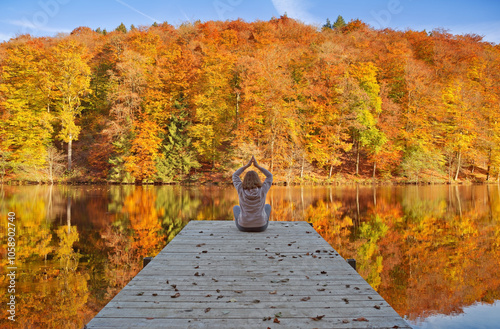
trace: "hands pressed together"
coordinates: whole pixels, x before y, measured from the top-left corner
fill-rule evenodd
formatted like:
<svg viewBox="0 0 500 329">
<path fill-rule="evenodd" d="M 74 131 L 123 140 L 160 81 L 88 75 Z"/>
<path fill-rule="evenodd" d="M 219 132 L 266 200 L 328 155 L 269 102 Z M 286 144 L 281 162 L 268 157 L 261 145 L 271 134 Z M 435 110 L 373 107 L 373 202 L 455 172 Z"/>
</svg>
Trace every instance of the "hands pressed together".
<svg viewBox="0 0 500 329">
<path fill-rule="evenodd" d="M 258 168 L 259 166 L 257 162 L 257 161 L 253 155 L 247 164 L 246 167 L 251 167 L 249 166 L 253 165 Z"/>
</svg>

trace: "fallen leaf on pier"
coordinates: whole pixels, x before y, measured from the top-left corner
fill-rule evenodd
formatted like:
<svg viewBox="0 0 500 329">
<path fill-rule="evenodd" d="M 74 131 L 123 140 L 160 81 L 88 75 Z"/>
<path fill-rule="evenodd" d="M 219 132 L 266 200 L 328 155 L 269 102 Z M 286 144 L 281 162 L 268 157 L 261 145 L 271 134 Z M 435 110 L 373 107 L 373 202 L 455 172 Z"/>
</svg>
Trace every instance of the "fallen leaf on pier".
<svg viewBox="0 0 500 329">
<path fill-rule="evenodd" d="M 358 318 L 352 320 L 354 321 L 364 322 L 362 321 L 366 322 L 369 322 L 369 320 L 364 317 L 360 317 Z"/>
<path fill-rule="evenodd" d="M 277 318 L 282 317 L 282 312 L 279 312 L 275 314 L 276 319 Z"/>
<path fill-rule="evenodd" d="M 136 294 L 138 296 L 142 296 L 144 293 L 145 292 L 140 292 Z"/>
<path fill-rule="evenodd" d="M 321 274 L 327 274 L 327 272 L 325 271 L 321 271 Z"/>
<path fill-rule="evenodd" d="M 349 304 L 349 300 L 346 298 L 341 299 L 347 304 Z"/>
<path fill-rule="evenodd" d="M 311 318 L 312 320 L 317 321 L 321 320 L 325 315 L 319 315 L 313 318 Z"/>
<path fill-rule="evenodd" d="M 196 247 L 201 247 L 205 245 L 205 243 L 201 243 L 201 244 L 196 245 Z"/>
<path fill-rule="evenodd" d="M 153 317 L 148 317 L 145 319 L 149 320 L 156 319 Z"/>
<path fill-rule="evenodd" d="M 153 293 L 152 296 L 158 296 L 158 294 L 157 293 Z"/>
<path fill-rule="evenodd" d="M 242 293 L 244 292 L 240 290 L 236 290 L 233 292 L 238 293 Z"/>
<path fill-rule="evenodd" d="M 349 323 L 349 320 L 344 319 L 342 322 L 343 323 Z"/>
<path fill-rule="evenodd" d="M 206 313 L 208 313 L 211 309 L 212 308 L 207 308 L 203 311 Z"/>
<path fill-rule="evenodd" d="M 278 318 L 275 318 L 273 322 L 276 323 L 278 323 L 279 325 L 280 321 Z"/>
<path fill-rule="evenodd" d="M 180 297 L 180 293 L 176 293 L 175 295 L 171 295 L 171 298 L 176 298 Z"/>
<path fill-rule="evenodd" d="M 265 317 L 264 316 L 263 321 L 271 320 L 271 319 L 270 315 L 269 317 Z"/>
<path fill-rule="evenodd" d="M 276 294 L 277 293 L 276 289 L 275 291 L 269 292 L 269 294 Z"/>
<path fill-rule="evenodd" d="M 311 299 L 311 297 L 305 297 L 300 300 L 302 301 L 307 301 Z"/>
<path fill-rule="evenodd" d="M 213 295 L 210 294 L 208 294 L 204 297 L 211 297 Z"/>
<path fill-rule="evenodd" d="M 318 291 L 324 291 L 327 289 L 323 288 L 319 288 L 319 289 L 316 290 Z"/>
<path fill-rule="evenodd" d="M 374 308 L 376 309 L 380 309 L 382 308 L 378 305 L 375 305 Z"/>
</svg>

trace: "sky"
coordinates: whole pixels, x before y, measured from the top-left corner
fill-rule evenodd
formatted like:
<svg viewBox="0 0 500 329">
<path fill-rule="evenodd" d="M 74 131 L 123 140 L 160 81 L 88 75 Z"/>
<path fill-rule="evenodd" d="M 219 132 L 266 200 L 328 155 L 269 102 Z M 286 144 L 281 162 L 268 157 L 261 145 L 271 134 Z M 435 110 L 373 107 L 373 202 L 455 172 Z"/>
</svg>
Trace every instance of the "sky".
<svg viewBox="0 0 500 329">
<path fill-rule="evenodd" d="M 266 0 L 0 0 L 0 43 L 18 35 L 28 33 L 34 36 L 54 36 L 60 33 L 69 33 L 77 27 L 86 26 L 95 29 L 100 28 L 109 31 L 113 30 L 122 22 L 128 27 L 133 24 L 137 27 L 166 22 L 176 26 L 186 22 L 217 20 L 231 20 L 240 18 L 248 22 L 259 20 L 265 21 L 284 14 L 308 24 L 322 26 L 328 17 L 333 23 L 340 14 L 346 22 L 355 19 L 359 19 L 375 28 L 391 28 L 397 30 L 431 31 L 437 28 L 445 29 L 454 34 L 475 34 L 483 36 L 483 41 L 500 44 L 500 0 L 494 0 Z"/>
</svg>

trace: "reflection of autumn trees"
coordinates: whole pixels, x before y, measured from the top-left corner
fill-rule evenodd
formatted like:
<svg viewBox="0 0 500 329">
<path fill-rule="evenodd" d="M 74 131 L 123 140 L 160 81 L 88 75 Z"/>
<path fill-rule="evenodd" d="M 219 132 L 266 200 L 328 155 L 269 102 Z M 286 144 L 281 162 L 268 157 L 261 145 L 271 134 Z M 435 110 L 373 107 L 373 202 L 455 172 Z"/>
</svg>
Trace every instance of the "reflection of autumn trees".
<svg viewBox="0 0 500 329">
<path fill-rule="evenodd" d="M 107 261 L 104 266 L 104 277 L 107 283 L 107 291 L 106 298 L 111 298 L 119 291 L 138 273 L 142 266 L 142 258 L 148 256 L 155 256 L 184 226 L 187 222 L 188 216 L 195 216 L 194 211 L 197 207 L 198 201 L 193 201 L 185 191 L 176 191 L 177 187 L 163 187 L 160 193 L 152 187 L 118 187 L 112 191 L 112 209 L 115 214 L 115 219 L 111 225 L 107 225 L 101 233 L 101 237 L 104 239 L 107 250 Z"/>
<path fill-rule="evenodd" d="M 284 221 L 307 220 L 345 258 L 355 258 L 361 275 L 401 314 L 413 319 L 435 313 L 450 314 L 476 302 L 490 303 L 500 299 L 500 279 L 497 274 L 500 263 L 500 186 L 378 187 L 291 187 L 273 186 L 268 195 L 268 202 L 273 206 L 272 219 Z M 232 207 L 239 201 L 233 187 L 208 186 L 200 187 L 168 186 L 84 186 L 80 187 L 54 186 L 19 187 L 3 186 L 0 212 L 16 211 L 18 229 L 19 295 L 20 314 L 30 314 L 22 318 L 24 327 L 80 328 L 106 304 L 142 267 L 142 257 L 155 255 L 192 219 L 232 219 Z M 5 222 L 1 221 L 1 263 L 5 265 Z M 5 281 L 0 281 L 0 290 L 5 288 Z M 2 294 L 0 302 L 6 301 Z"/>
<path fill-rule="evenodd" d="M 498 193 L 487 193 L 482 200 L 474 197 L 462 199 L 459 190 L 447 191 L 447 186 L 429 193 L 419 190 L 422 195 L 416 195 L 417 189 L 404 189 L 405 193 L 412 196 L 399 201 L 382 189 L 367 208 L 362 209 L 360 224 L 354 226 L 351 219 L 346 213 L 342 202 L 321 200 L 309 205 L 306 218 L 325 239 L 345 258 L 356 258 L 358 263 L 358 271 L 400 314 L 412 319 L 434 313 L 451 314 L 476 302 L 492 302 L 500 298 L 500 281 L 496 269 L 500 264 L 499 248 L 500 242 L 498 213 L 488 212 L 495 203 L 486 200 L 498 200 Z"/>
</svg>

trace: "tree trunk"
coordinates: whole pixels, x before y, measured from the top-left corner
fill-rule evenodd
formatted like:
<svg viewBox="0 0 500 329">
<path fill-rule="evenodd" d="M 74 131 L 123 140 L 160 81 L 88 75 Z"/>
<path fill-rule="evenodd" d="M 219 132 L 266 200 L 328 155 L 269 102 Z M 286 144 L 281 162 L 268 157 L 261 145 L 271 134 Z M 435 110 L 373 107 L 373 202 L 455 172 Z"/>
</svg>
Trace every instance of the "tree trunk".
<svg viewBox="0 0 500 329">
<path fill-rule="evenodd" d="M 69 134 L 68 149 L 68 171 L 71 171 L 72 167 L 72 134 Z"/>
<path fill-rule="evenodd" d="M 359 149 L 359 142 L 357 142 L 356 153 L 356 176 L 359 175 L 359 152 L 360 154 Z"/>
<path fill-rule="evenodd" d="M 71 198 L 72 197 L 68 196 L 67 201 L 67 234 L 69 235 L 71 232 Z"/>
<path fill-rule="evenodd" d="M 301 171 L 300 176 L 301 180 L 303 177 L 304 168 L 305 160 L 305 154 L 303 154 L 302 157 Z"/>
<path fill-rule="evenodd" d="M 454 178 L 455 182 L 458 178 L 459 173 L 461 165 L 461 151 L 459 151 L 458 155 L 457 164 L 457 168 L 456 173 Z"/>
<path fill-rule="evenodd" d="M 235 118 L 236 130 L 238 127 L 238 122 L 239 108 L 240 94 L 238 91 L 236 94 L 236 109 Z"/>
<path fill-rule="evenodd" d="M 274 138 L 273 136 L 271 143 L 271 172 L 273 172 L 274 164 Z"/>
<path fill-rule="evenodd" d="M 375 160 L 373 168 L 373 179 L 377 178 L 376 177 L 376 166 L 377 164 Z"/>
<path fill-rule="evenodd" d="M 333 162 L 330 167 L 329 175 L 328 178 L 330 179 L 332 176 L 333 166 Z"/>
<path fill-rule="evenodd" d="M 486 180 L 487 181 L 489 181 L 490 175 L 491 165 L 488 165 L 487 173 Z"/>
</svg>

